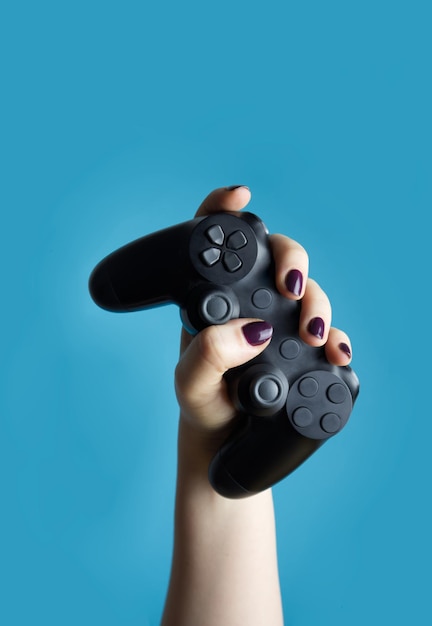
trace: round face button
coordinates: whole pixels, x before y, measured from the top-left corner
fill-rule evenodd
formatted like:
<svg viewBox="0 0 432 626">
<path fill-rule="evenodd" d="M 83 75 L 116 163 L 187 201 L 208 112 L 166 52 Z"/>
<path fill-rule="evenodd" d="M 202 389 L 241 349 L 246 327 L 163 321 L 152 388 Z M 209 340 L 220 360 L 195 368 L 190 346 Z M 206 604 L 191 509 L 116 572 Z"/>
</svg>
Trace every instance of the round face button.
<svg viewBox="0 0 432 626">
<path fill-rule="evenodd" d="M 298 342 L 294 339 L 288 339 L 283 341 L 279 348 L 281 356 L 286 359 L 289 360 L 295 359 L 299 354 L 300 352 L 300 346 Z"/>
<path fill-rule="evenodd" d="M 293 414 L 292 419 L 296 426 L 300 428 L 304 428 L 311 425 L 313 421 L 313 415 L 311 411 L 306 407 L 300 407 L 295 410 Z"/>
<path fill-rule="evenodd" d="M 328 413 L 322 417 L 321 422 L 321 428 L 327 433 L 336 433 L 341 427 L 341 420 L 338 414 L 332 413 Z"/>
<path fill-rule="evenodd" d="M 336 383 L 329 386 L 327 390 L 327 397 L 332 403 L 339 404 L 344 402 L 347 395 L 347 388 L 342 383 Z"/>
<path fill-rule="evenodd" d="M 271 292 L 265 288 L 260 288 L 255 291 L 252 296 L 252 302 L 255 307 L 260 309 L 264 309 L 270 306 L 272 302 L 273 297 Z"/>
<path fill-rule="evenodd" d="M 307 397 L 311 397 L 315 396 L 318 391 L 319 386 L 316 379 L 311 377 L 305 377 L 300 381 L 299 386 L 299 391 L 302 396 Z"/>
</svg>

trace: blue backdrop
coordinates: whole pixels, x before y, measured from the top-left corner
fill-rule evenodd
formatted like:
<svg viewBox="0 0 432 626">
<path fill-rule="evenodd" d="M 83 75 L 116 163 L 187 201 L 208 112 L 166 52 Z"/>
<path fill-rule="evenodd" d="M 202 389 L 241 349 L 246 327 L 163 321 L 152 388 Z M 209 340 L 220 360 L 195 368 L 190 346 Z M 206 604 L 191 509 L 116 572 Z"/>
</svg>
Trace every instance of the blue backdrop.
<svg viewBox="0 0 432 626">
<path fill-rule="evenodd" d="M 311 256 L 311 274 L 326 288 L 334 307 L 334 323 L 350 332 L 362 390 L 348 427 L 275 490 L 280 568 L 286 623 L 297 626 L 342 626 L 426 624 L 430 618 L 430 435 L 430 270 L 431 148 L 430 3 L 425 1 L 297 2 L 283 0 L 198 2 L 47 2 L 16 2 L 0 10 L 1 83 L 1 324 L 0 467 L 1 471 L 0 622 L 6 626 L 26 625 L 61 626 L 157 626 L 162 611 L 171 558 L 177 410 L 172 380 L 178 352 L 179 318 L 174 307 L 126 316 L 104 313 L 91 302 L 87 290 L 88 273 L 102 256 L 131 239 L 191 217 L 203 197 L 216 186 L 248 184 L 254 196 L 250 206 L 273 231 L 283 231 L 303 243 Z"/>
</svg>

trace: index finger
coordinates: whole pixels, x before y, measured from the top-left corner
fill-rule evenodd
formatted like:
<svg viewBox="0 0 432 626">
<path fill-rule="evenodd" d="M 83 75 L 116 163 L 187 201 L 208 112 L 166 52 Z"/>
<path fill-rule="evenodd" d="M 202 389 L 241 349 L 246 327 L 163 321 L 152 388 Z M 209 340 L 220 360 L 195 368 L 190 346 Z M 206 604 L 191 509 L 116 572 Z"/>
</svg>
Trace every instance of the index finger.
<svg viewBox="0 0 432 626">
<path fill-rule="evenodd" d="M 204 200 L 199 207 L 196 213 L 196 216 L 203 216 L 222 211 L 237 211 L 243 209 L 249 202 L 251 198 L 251 193 L 248 187 L 244 185 L 234 185 L 236 186 L 223 187 L 213 190 Z"/>
</svg>

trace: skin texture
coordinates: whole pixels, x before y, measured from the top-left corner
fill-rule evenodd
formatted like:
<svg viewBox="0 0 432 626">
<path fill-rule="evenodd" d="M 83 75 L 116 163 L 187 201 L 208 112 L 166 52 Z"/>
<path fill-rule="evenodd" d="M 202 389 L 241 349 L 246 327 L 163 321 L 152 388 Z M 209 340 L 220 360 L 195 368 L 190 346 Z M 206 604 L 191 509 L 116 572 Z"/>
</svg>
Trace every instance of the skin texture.
<svg viewBox="0 0 432 626">
<path fill-rule="evenodd" d="M 215 493 L 208 481 L 207 474 L 209 462 L 229 432 L 235 411 L 228 397 L 223 376 L 228 369 L 243 364 L 263 351 L 271 339 L 257 346 L 248 344 L 242 329 L 252 319 L 235 319 L 224 325 L 207 328 L 194 337 L 182 330 L 180 356 L 175 375 L 176 392 L 180 408 L 174 549 L 170 581 L 161 626 L 281 626 L 283 619 L 277 560 L 274 512 L 271 489 L 242 500 L 226 499 Z M 349 337 L 341 330 L 331 327 L 331 307 L 328 297 L 318 284 L 308 277 L 308 254 L 301 245 L 288 237 L 275 234 L 270 239 L 276 266 L 276 283 L 280 293 L 290 299 L 302 301 L 299 333 L 303 340 L 314 347 L 324 345 L 328 360 L 336 365 L 349 365 L 352 351 Z M 252 196 L 246 186 L 233 188 L 219 188 L 210 193 L 196 212 L 199 216 L 226 210 L 233 211 L 244 209 Z M 293 270 L 295 279 L 297 295 L 287 289 L 287 276 Z M 321 337 L 309 332 L 317 327 L 324 328 Z"/>
</svg>

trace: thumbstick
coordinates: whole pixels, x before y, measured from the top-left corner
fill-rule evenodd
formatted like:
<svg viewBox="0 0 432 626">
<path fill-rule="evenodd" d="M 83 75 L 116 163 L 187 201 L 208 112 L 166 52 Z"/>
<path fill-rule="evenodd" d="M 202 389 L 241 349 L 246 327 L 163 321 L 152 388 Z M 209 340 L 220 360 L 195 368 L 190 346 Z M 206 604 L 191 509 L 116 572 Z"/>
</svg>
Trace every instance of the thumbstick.
<svg viewBox="0 0 432 626">
<path fill-rule="evenodd" d="M 193 334 L 208 326 L 224 324 L 231 319 L 238 318 L 240 313 L 240 307 L 238 299 L 233 290 L 229 287 L 215 288 L 200 286 L 191 291 L 186 301 L 186 305 L 181 311 L 181 317 L 184 327 Z"/>
<path fill-rule="evenodd" d="M 211 292 L 203 297 L 199 305 L 199 314 L 201 318 L 206 325 L 222 324 L 232 319 L 234 311 L 233 303 L 230 297 L 226 294 L 222 292 Z"/>
<path fill-rule="evenodd" d="M 287 379 L 283 372 L 277 368 L 273 368 L 267 364 L 257 364 L 252 366 L 243 373 L 234 387 L 237 396 L 234 400 L 237 406 L 249 414 L 257 416 L 264 417 L 273 415 L 283 407 L 286 401 L 289 387 Z"/>
</svg>

